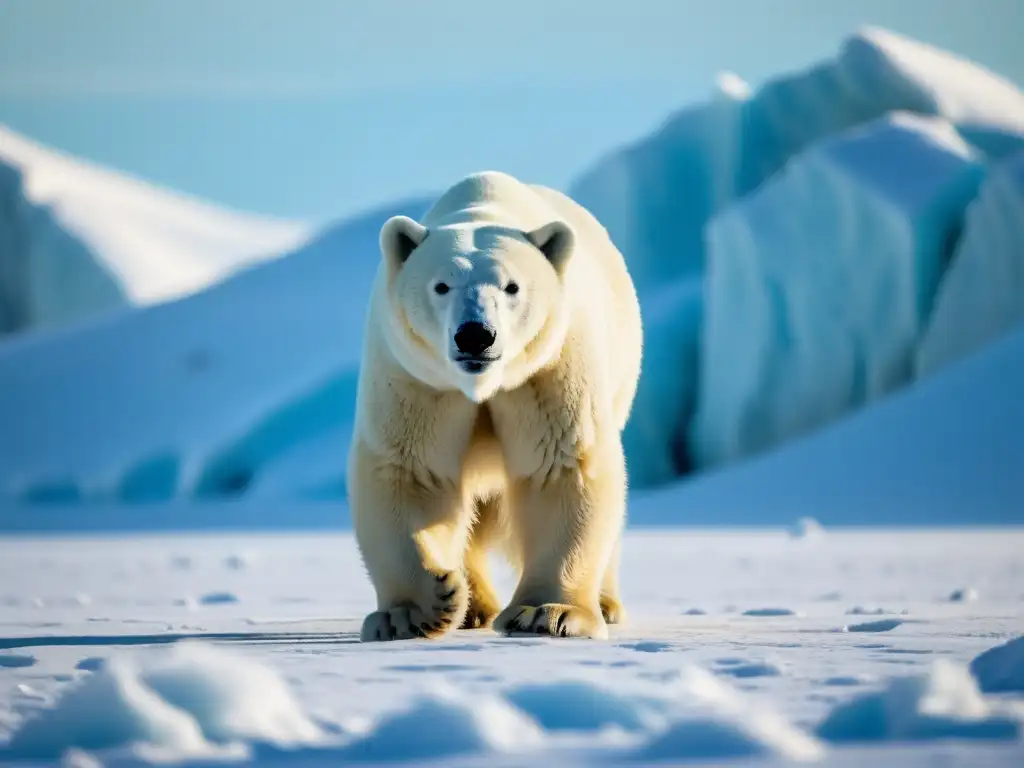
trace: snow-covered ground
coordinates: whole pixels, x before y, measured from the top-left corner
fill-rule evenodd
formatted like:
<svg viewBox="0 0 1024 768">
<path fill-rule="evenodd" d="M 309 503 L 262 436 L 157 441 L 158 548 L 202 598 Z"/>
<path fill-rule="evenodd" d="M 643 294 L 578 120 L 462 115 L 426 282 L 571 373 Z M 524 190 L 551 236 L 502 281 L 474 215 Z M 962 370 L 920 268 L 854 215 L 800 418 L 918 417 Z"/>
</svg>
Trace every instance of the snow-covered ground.
<svg viewBox="0 0 1024 768">
<path fill-rule="evenodd" d="M 967 667 L 976 656 L 1024 633 L 1024 534 L 1019 531 L 835 532 L 804 526 L 803 535 L 764 531 L 659 531 L 626 536 L 622 585 L 631 620 L 602 642 L 498 636 L 488 630 L 454 632 L 442 640 L 360 644 L 357 629 L 374 602 L 351 536 L 299 535 L 10 540 L 0 544 L 0 761 L 55 760 L 75 746 L 110 765 L 157 757 L 200 758 L 211 750 L 261 762 L 339 764 L 393 759 L 408 764 L 518 765 L 543 761 L 575 763 L 680 761 L 721 765 L 752 754 L 853 766 L 870 754 L 873 765 L 934 765 L 941 756 L 980 765 L 1019 765 L 1024 756 L 1024 654 L 1020 642 L 978 662 L 974 681 Z M 510 595 L 510 574 L 501 570 L 501 592 Z"/>
<path fill-rule="evenodd" d="M 1024 96 L 1013 84 L 956 57 L 878 29 L 851 35 L 836 58 L 754 88 L 724 74 L 713 101 L 680 111 L 655 134 L 599 162 L 570 190 L 596 213 L 627 253 L 646 319 L 644 375 L 624 439 L 632 483 L 622 579 L 630 620 L 603 642 L 498 637 L 489 631 L 457 632 L 441 641 L 360 645 L 357 631 L 374 598 L 348 529 L 343 479 L 365 307 L 382 221 L 396 212 L 417 217 L 430 201 L 410 198 L 320 230 L 231 213 L 74 161 L 0 128 L 0 332 L 50 324 L 51 329 L 0 338 L 0 534 L 0 658 L 0 762 L 58 761 L 82 767 L 164 759 L 200 762 L 472 764 L 684 762 L 721 765 L 761 754 L 773 765 L 812 760 L 831 765 L 1021 765 L 1024 757 L 1024 529 L 980 527 L 1024 524 L 1024 304 L 1021 173 Z"/>
<path fill-rule="evenodd" d="M 37 327 L 55 327 L 84 319 L 98 312 L 122 306 L 142 306 L 179 297 L 210 286 L 244 266 L 271 259 L 298 246 L 314 233 L 310 225 L 234 212 L 169 191 L 48 148 L 0 125 L 0 288 L 0 333 Z"/>
</svg>

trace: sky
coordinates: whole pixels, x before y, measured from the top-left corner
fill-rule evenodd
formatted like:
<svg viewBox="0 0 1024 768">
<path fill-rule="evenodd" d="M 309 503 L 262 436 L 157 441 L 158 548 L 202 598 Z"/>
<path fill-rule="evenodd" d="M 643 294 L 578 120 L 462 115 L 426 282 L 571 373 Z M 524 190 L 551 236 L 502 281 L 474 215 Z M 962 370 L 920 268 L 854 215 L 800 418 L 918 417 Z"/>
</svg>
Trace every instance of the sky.
<svg viewBox="0 0 1024 768">
<path fill-rule="evenodd" d="M 135 0 L 0 0 L 0 122 L 37 140 L 171 188 L 239 209 L 322 222 L 409 195 L 434 192 L 471 170 L 496 169 L 563 189 L 600 156 L 655 129 L 672 111 L 710 96 L 718 72 L 733 71 L 753 85 L 835 54 L 845 36 L 864 23 L 888 28 L 973 59 L 1017 82 L 1024 83 L 1023 0 L 606 0 L 517 0 L 505 3 L 397 0 L 243 0 L 139 2 Z"/>
</svg>

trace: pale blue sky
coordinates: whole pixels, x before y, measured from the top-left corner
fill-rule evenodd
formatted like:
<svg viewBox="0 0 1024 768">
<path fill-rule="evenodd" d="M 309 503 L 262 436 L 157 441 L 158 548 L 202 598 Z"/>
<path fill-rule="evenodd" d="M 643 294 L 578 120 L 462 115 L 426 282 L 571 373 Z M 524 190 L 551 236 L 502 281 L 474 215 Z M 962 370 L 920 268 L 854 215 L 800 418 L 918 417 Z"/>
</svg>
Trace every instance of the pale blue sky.
<svg viewBox="0 0 1024 768">
<path fill-rule="evenodd" d="M 1023 0 L 625 0 L 516 0 L 512 2 L 345 0 L 169 0 L 146 2 L 135 0 L 0 0 L 0 121 L 43 141 L 172 187 L 236 207 L 288 216 L 325 219 L 414 192 L 435 189 L 468 171 L 492 167 L 561 187 L 598 155 L 655 127 L 670 111 L 709 94 L 717 71 L 732 70 L 753 84 L 834 53 L 845 34 L 865 23 L 886 27 L 970 57 L 1018 82 L 1024 82 Z"/>
</svg>

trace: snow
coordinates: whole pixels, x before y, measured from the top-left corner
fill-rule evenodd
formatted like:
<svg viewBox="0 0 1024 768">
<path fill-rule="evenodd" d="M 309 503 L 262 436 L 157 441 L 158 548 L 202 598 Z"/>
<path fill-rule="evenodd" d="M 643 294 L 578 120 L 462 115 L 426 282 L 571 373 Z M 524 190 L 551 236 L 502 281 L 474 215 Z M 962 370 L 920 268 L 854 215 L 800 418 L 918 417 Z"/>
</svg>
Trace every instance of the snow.
<svg viewBox="0 0 1024 768">
<path fill-rule="evenodd" d="M 422 696 L 408 709 L 384 717 L 373 730 L 341 751 L 341 758 L 354 762 L 410 761 L 443 758 L 468 754 L 482 754 L 525 751 L 542 745 L 544 732 L 529 718 L 498 696 L 470 696 L 457 689 L 443 688 Z"/>
<path fill-rule="evenodd" d="M 242 267 L 276 257 L 299 246 L 313 234 L 310 225 L 233 212 L 171 192 L 49 149 L 0 125 L 0 242 L 6 255 L 0 279 L 0 332 L 37 326 L 56 327 L 99 311 L 126 305 L 145 305 L 180 297 L 211 286 Z"/>
<path fill-rule="evenodd" d="M 32 654 L 33 667 L 0 669 L 0 762 L 94 760 L 104 765 L 246 763 L 327 765 L 348 763 L 516 765 L 524 762 L 737 765 L 756 755 L 787 765 L 807 760 L 838 765 L 859 765 L 859 743 L 873 742 L 872 762 L 879 765 L 1014 765 L 1021 757 L 1022 700 L 981 694 L 966 667 L 983 652 L 1024 633 L 1019 575 L 1024 567 L 1024 535 L 1019 530 L 893 531 L 833 531 L 809 548 L 780 529 L 772 532 L 671 530 L 627 533 L 623 553 L 623 592 L 631 618 L 604 642 L 500 637 L 489 630 L 457 631 L 439 640 L 359 644 L 358 627 L 374 600 L 350 534 L 35 538 L 0 540 L 0 598 L 5 606 L 0 642 L 2 653 Z M 889 603 L 914 619 L 868 643 L 864 635 L 836 631 L 846 623 L 843 603 L 819 598 L 824 589 L 864 604 Z M 204 606 L 202 615 L 174 603 L 180 595 L 222 591 L 252 595 L 251 601 Z M 986 583 L 985 597 L 970 605 L 944 601 L 944 582 Z M 786 606 L 792 614 L 747 618 L 742 610 L 763 605 Z M 243 570 L 224 565 L 241 551 L 254 554 Z M 511 573 L 498 569 L 499 594 L 511 595 Z M 694 602 L 707 606 L 707 615 L 685 615 Z M 95 598 L 88 606 L 72 600 L 82 590 Z"/>
<path fill-rule="evenodd" d="M 971 671 L 977 680 L 981 690 L 987 693 L 998 693 L 1009 692 L 1024 693 L 1024 635 L 985 651 L 971 662 Z"/>
<path fill-rule="evenodd" d="M 928 328 L 917 352 L 916 367 L 919 376 L 929 375 L 949 362 L 967 355 L 1024 321 L 1024 150 L 993 167 L 977 198 L 967 210 L 962 239 L 954 253 L 951 265 L 942 282 Z"/>
<path fill-rule="evenodd" d="M 817 740 L 793 726 L 777 713 L 766 708 L 762 709 L 753 706 L 735 691 L 701 668 L 690 667 L 683 670 L 681 684 L 686 695 L 710 711 L 710 716 L 679 719 L 640 751 L 640 757 L 653 760 L 685 760 L 689 761 L 758 756 L 781 756 L 795 762 L 807 762 L 819 760 L 825 752 Z"/>
<path fill-rule="evenodd" d="M 70 746 L 90 750 L 118 748 L 140 742 L 167 750 L 165 754 L 182 757 L 213 753 L 212 744 L 264 742 L 286 747 L 317 742 L 323 737 L 319 728 L 301 709 L 286 684 L 274 670 L 242 656 L 199 644 L 179 643 L 162 656 L 137 660 L 126 654 L 115 658 L 68 688 L 53 706 L 39 710 L 13 733 L 6 751 L 8 757 L 29 758 L 59 757 Z"/>
<path fill-rule="evenodd" d="M 975 193 L 985 171 L 972 150 L 945 121 L 897 113 L 818 145 L 804 153 L 760 189 L 713 220 L 707 229 L 708 251 L 715 267 L 708 271 L 697 409 L 692 427 L 691 452 L 698 466 L 726 464 L 768 449 L 830 421 L 909 382 L 913 371 L 913 357 L 948 255 L 948 243 L 962 211 Z"/>
<path fill-rule="evenodd" d="M 967 668 L 939 658 L 924 674 L 892 679 L 884 690 L 865 694 L 837 706 L 817 728 L 818 735 L 831 742 L 867 741 L 897 741 L 951 739 L 998 739 L 1017 740 L 1024 732 L 1024 707 L 984 698 Z"/>
</svg>

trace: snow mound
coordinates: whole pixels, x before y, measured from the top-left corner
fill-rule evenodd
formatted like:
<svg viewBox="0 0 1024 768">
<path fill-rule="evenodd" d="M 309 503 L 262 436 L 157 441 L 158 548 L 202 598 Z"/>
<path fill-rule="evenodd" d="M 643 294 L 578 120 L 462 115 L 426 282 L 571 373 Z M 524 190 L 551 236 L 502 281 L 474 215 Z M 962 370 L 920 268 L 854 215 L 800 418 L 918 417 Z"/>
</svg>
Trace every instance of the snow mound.
<svg viewBox="0 0 1024 768">
<path fill-rule="evenodd" d="M 913 356 L 949 253 L 960 215 L 976 192 L 985 171 L 976 154 L 946 121 L 897 113 L 812 147 L 756 192 L 712 220 L 706 233 L 713 267 L 708 276 L 697 410 L 692 428 L 691 451 L 698 465 L 707 467 L 740 459 L 807 432 L 910 381 L 913 371 Z"/>
<path fill-rule="evenodd" d="M 39 711 L 15 730 L 6 748 L 0 751 L 0 757 L 11 759 L 56 758 L 68 749 L 99 750 L 128 747 L 139 743 L 178 756 L 208 755 L 225 745 L 270 744 L 280 748 L 314 744 L 324 738 L 318 726 L 301 710 L 284 681 L 274 671 L 243 657 L 201 644 L 179 644 L 165 654 L 148 659 L 112 658 L 101 669 L 71 686 L 53 706 Z"/>
<path fill-rule="evenodd" d="M 316 743 L 324 736 L 317 724 L 304 712 L 285 681 L 277 671 L 245 657 L 210 646 L 197 643 L 178 644 L 166 657 L 142 671 L 142 681 L 168 704 L 188 713 L 195 719 L 206 738 L 214 742 L 247 741 L 269 743 L 284 747 Z"/>
<path fill-rule="evenodd" d="M 36 326 L 54 326 L 96 311 L 123 305 L 144 305 L 185 295 L 216 283 L 235 270 L 295 248 L 312 234 L 307 225 L 227 211 L 159 188 L 48 149 L 0 125 L 0 242 L 6 255 L 0 276 L 0 331 Z"/>
<path fill-rule="evenodd" d="M 523 684 L 505 692 L 504 697 L 527 714 L 548 731 L 599 731 L 608 727 L 634 733 L 650 731 L 664 725 L 666 702 L 662 699 L 622 691 L 607 685 L 587 680 L 565 680 L 551 682 Z"/>
<path fill-rule="evenodd" d="M 1009 692 L 1024 693 L 1024 636 L 1020 636 L 984 652 L 975 658 L 970 665 L 971 671 L 977 680 L 981 690 L 987 693 L 1000 693 Z"/>
<path fill-rule="evenodd" d="M 404 711 L 389 714 L 373 726 L 371 731 L 339 752 L 339 756 L 345 761 L 366 763 L 375 762 L 434 760 L 469 754 L 492 754 L 515 753 L 541 747 L 544 742 L 544 731 L 525 715 L 500 698 L 493 696 L 468 695 L 447 686 L 438 686 L 435 690 L 421 695 Z"/>
<path fill-rule="evenodd" d="M 668 487 L 635 495 L 630 504 L 631 525 L 689 524 L 788 525 L 795 516 L 812 515 L 824 525 L 947 525 L 970 520 L 974 525 L 1020 523 L 1024 509 L 1024 474 L 1010 457 L 1024 456 L 1024 327 L 990 343 L 976 354 L 805 437 L 721 471 L 714 471 Z"/>
<path fill-rule="evenodd" d="M 295 465 L 308 446 L 338 447 L 332 436 L 350 429 L 365 307 L 379 255 L 377 236 L 382 222 L 393 213 L 421 214 L 426 201 L 410 201 L 393 209 L 380 210 L 340 223 L 294 253 L 247 270 L 192 296 L 43 336 L 14 337 L 0 348 L 0 424 L 0 494 L 26 502 L 161 502 L 180 498 L 217 499 L 236 497 L 261 485 L 264 467 L 273 479 L 272 492 L 297 496 L 343 485 L 345 453 L 321 456 L 319 475 L 306 470 L 284 478 L 279 468 Z"/>
<path fill-rule="evenodd" d="M 884 690 L 859 696 L 837 706 L 817 727 L 817 734 L 828 742 L 923 741 L 943 739 L 1018 739 L 1024 732 L 1024 709 L 1014 705 L 987 699 L 982 695 L 969 671 L 944 659 L 934 663 L 928 673 L 920 676 L 892 679 Z"/>
<path fill-rule="evenodd" d="M 647 760 L 709 760 L 761 756 L 773 756 L 799 762 L 818 761 L 824 754 L 824 749 L 818 740 L 793 726 L 774 710 L 756 708 L 721 680 L 705 670 L 688 666 L 681 674 L 678 687 L 679 698 L 694 708 L 696 713 L 688 717 L 679 717 L 639 751 L 638 757 Z"/>
<path fill-rule="evenodd" d="M 1024 150 L 994 167 L 979 194 L 967 211 L 963 235 L 939 290 L 930 322 L 917 354 L 916 365 L 918 375 L 928 375 L 949 362 L 967 355 L 1024 320 Z"/>
</svg>

